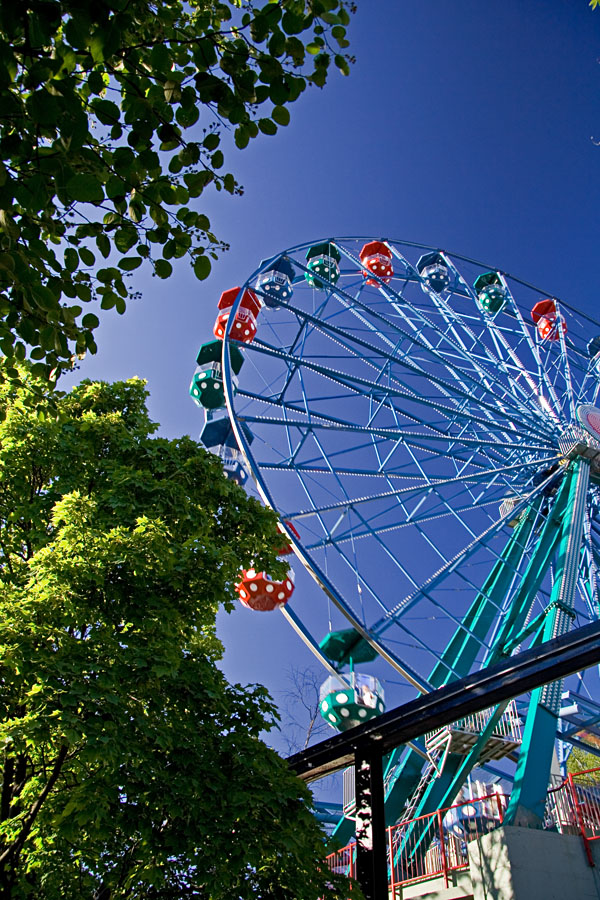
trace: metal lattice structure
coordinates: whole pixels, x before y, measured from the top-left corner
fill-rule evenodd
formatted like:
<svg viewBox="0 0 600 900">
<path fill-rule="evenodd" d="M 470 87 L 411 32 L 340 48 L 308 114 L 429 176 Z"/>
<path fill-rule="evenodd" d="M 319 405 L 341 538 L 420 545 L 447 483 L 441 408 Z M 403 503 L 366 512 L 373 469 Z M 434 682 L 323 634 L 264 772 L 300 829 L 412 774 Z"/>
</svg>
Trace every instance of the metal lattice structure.
<svg viewBox="0 0 600 900">
<path fill-rule="evenodd" d="M 427 691 L 488 665 L 533 641 L 542 641 L 598 617 L 599 443 L 576 417 L 583 403 L 594 410 L 600 388 L 597 337 L 600 325 L 534 286 L 459 256 L 406 242 L 332 238 L 296 246 L 262 263 L 239 292 L 224 333 L 226 346 L 245 290 L 264 300 L 256 338 L 242 345 L 244 368 L 236 384 L 228 352 L 222 358 L 225 397 L 233 431 L 262 498 L 279 512 L 296 553 L 328 597 L 320 613 L 305 609 L 297 596 L 282 611 L 331 673 L 336 668 L 319 647 L 324 622 L 355 630 L 399 678 L 418 691 Z M 524 730 L 524 743 L 507 820 L 538 815 L 540 782 L 545 790 L 562 685 L 557 682 L 534 693 Z M 456 756 L 420 803 L 418 814 L 451 802 L 459 781 L 476 761 L 504 711 L 495 709 L 467 758 Z M 419 781 L 423 753 L 395 758 L 389 808 L 401 809 Z"/>
</svg>

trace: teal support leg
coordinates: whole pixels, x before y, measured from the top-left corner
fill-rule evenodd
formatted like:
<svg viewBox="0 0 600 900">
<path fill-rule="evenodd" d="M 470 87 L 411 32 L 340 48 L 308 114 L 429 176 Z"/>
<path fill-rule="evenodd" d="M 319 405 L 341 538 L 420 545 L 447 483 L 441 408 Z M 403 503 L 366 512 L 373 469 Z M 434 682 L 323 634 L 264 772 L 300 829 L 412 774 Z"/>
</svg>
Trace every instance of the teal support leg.
<svg viewBox="0 0 600 900">
<path fill-rule="evenodd" d="M 528 511 L 514 531 L 501 556 L 494 565 L 481 590 L 474 600 L 464 618 L 464 626 L 468 631 L 458 628 L 446 648 L 439 663 L 435 666 L 428 681 L 435 687 L 440 687 L 452 679 L 452 670 L 460 677 L 468 674 L 480 649 L 480 642 L 484 641 L 490 629 L 508 590 L 514 574 L 517 570 L 533 529 L 541 500 L 538 500 Z"/>
<path fill-rule="evenodd" d="M 494 642 L 494 646 L 486 662 L 486 666 L 494 665 L 510 652 L 507 648 L 511 646 L 513 639 L 523 628 L 536 596 L 545 577 L 557 548 L 562 530 L 569 498 L 570 479 L 566 478 L 563 482 L 541 532 L 534 552 L 526 568 L 520 585 L 511 602 L 510 608 L 502 623 Z"/>
<path fill-rule="evenodd" d="M 433 687 L 440 687 L 455 677 L 465 675 L 469 672 L 497 614 L 497 610 L 504 600 L 512 579 L 520 564 L 536 520 L 541 499 L 534 503 L 513 532 L 501 556 L 494 565 L 481 590 L 475 598 L 464 618 L 464 628 L 458 628 L 448 644 L 441 658 L 432 671 L 429 680 Z M 423 761 L 417 752 L 408 750 L 400 761 L 401 751 L 395 751 L 388 766 L 397 765 L 397 770 L 386 795 L 386 822 L 391 825 L 398 821 L 407 801 L 416 790 L 422 775 Z M 335 835 L 340 839 L 345 838 L 351 828 L 340 823 Z M 414 812 L 414 816 L 421 815 L 424 808 L 430 808 L 425 795 Z"/>
<path fill-rule="evenodd" d="M 508 824 L 541 827 L 550 772 L 562 686 L 562 679 L 534 691 L 531 698 L 513 789 L 504 821 Z M 588 461 L 581 458 L 574 464 L 569 481 L 569 495 L 556 566 L 556 575 L 542 639 L 546 641 L 565 633 L 570 629 L 573 616 L 573 605 L 579 567 L 590 469 Z"/>
</svg>

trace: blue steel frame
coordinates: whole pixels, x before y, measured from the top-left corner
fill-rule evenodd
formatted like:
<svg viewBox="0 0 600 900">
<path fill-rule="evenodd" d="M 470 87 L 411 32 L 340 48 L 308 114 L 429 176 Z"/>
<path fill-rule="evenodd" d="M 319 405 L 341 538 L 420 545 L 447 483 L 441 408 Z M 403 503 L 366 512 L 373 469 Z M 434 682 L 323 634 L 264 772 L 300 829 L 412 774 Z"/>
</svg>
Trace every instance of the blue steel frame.
<svg viewBox="0 0 600 900">
<path fill-rule="evenodd" d="M 341 253 L 341 280 L 319 292 L 305 284 L 305 243 L 282 253 L 297 270 L 293 296 L 277 310 L 264 310 L 257 339 L 242 349 L 248 363 L 235 393 L 228 352 L 223 357 L 226 402 L 235 432 L 263 500 L 295 526 L 301 538 L 287 531 L 294 550 L 338 611 L 338 622 L 349 622 L 414 689 L 424 692 L 493 662 L 533 635 L 534 642 L 543 639 L 560 578 L 553 565 L 560 531 L 552 514 L 562 509 L 568 473 L 577 466 L 561 458 L 559 439 L 573 424 L 578 403 L 597 403 L 600 383 L 595 365 L 584 349 L 600 325 L 557 299 L 556 306 L 569 328 L 556 342 L 541 341 L 528 312 L 545 292 L 499 272 L 507 298 L 503 310 L 492 317 L 479 306 L 471 283 L 488 267 L 440 250 L 451 276 L 448 289 L 437 295 L 417 272 L 414 256 L 433 249 L 407 242 L 389 241 L 395 272 L 392 282 L 366 286 L 358 253 L 362 238 L 330 239 Z M 597 569 L 600 495 L 593 483 L 580 501 L 579 544 L 570 565 L 572 615 L 580 624 L 598 615 Z M 414 788 L 423 764 L 420 755 L 410 750 L 389 780 L 394 792 L 393 817 Z M 313 652 L 331 670 L 320 651 L 313 625 L 301 621 L 301 602 L 294 600 L 283 613 Z M 443 794 L 445 802 L 466 770 L 458 760 L 422 801 L 419 812 Z M 256 279 L 276 257 L 260 265 L 242 288 L 229 320 L 231 324 L 245 287 L 256 289 Z M 515 497 L 515 508 L 501 518 L 497 507 L 507 495 Z M 251 448 L 241 425 L 249 426 L 256 437 Z M 512 537 L 507 525 L 521 517 Z M 537 739 L 527 738 L 538 755 Z"/>
</svg>

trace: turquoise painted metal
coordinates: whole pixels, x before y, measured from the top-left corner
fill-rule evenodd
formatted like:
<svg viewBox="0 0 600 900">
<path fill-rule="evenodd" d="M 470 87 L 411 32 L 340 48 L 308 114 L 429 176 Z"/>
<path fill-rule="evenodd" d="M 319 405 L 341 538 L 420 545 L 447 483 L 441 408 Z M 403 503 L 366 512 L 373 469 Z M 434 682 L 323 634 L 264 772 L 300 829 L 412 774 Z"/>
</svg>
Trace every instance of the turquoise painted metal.
<svg viewBox="0 0 600 900">
<path fill-rule="evenodd" d="M 504 821 L 508 824 L 542 827 L 552 756 L 557 729 L 557 719 L 562 691 L 562 681 L 556 681 L 533 692 L 530 703 L 511 797 Z M 556 565 L 555 578 L 550 603 L 545 612 L 545 619 L 540 628 L 542 641 L 546 641 L 566 633 L 571 627 L 574 617 L 574 599 L 581 553 L 587 494 L 590 475 L 590 462 L 583 457 L 572 462 L 568 475 L 569 491 Z"/>
<path fill-rule="evenodd" d="M 319 646 L 324 655 L 333 663 L 340 667 L 357 663 L 371 662 L 377 658 L 377 651 L 362 637 L 353 629 L 341 629 L 343 630 L 330 631 L 321 641 Z"/>
</svg>

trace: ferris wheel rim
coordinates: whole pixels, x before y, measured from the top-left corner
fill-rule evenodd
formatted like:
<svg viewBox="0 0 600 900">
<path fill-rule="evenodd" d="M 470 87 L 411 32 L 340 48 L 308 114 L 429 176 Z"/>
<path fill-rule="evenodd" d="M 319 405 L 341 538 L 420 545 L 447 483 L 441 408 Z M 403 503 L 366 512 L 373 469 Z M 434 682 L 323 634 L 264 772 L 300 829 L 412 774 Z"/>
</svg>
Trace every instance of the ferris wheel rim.
<svg viewBox="0 0 600 900">
<path fill-rule="evenodd" d="M 254 284 L 259 274 L 265 271 L 269 263 L 286 255 L 301 251 L 311 246 L 315 241 L 298 244 L 263 262 L 247 280 L 239 291 L 228 321 L 223 342 L 223 374 L 226 405 L 237 441 L 244 454 L 258 490 L 265 503 L 277 511 L 278 507 L 261 473 L 262 467 L 257 463 L 251 450 L 242 426 L 245 420 L 236 413 L 234 402 L 234 387 L 229 355 L 226 350 L 230 337 L 232 323 L 246 288 Z M 378 652 L 385 659 L 419 690 L 427 690 L 430 686 L 427 681 L 394 658 L 387 647 L 377 640 L 370 631 L 366 631 L 359 620 L 343 600 L 336 588 L 291 532 L 286 529 L 292 545 L 302 563 L 353 626 Z M 485 268 L 483 264 L 463 256 L 440 249 L 436 251 L 458 260 Z M 406 241 L 393 241 L 389 238 L 389 243 L 424 250 L 437 250 L 423 244 Z M 323 239 L 323 242 L 335 242 L 368 240 L 363 237 L 336 237 Z M 565 308 L 595 324 L 595 320 L 553 297 Z M 540 290 L 515 276 L 506 275 L 511 281 L 535 291 Z M 499 520 L 499 530 L 503 528 L 511 514 Z M 530 499 L 540 494 L 541 488 L 531 494 Z"/>
</svg>

